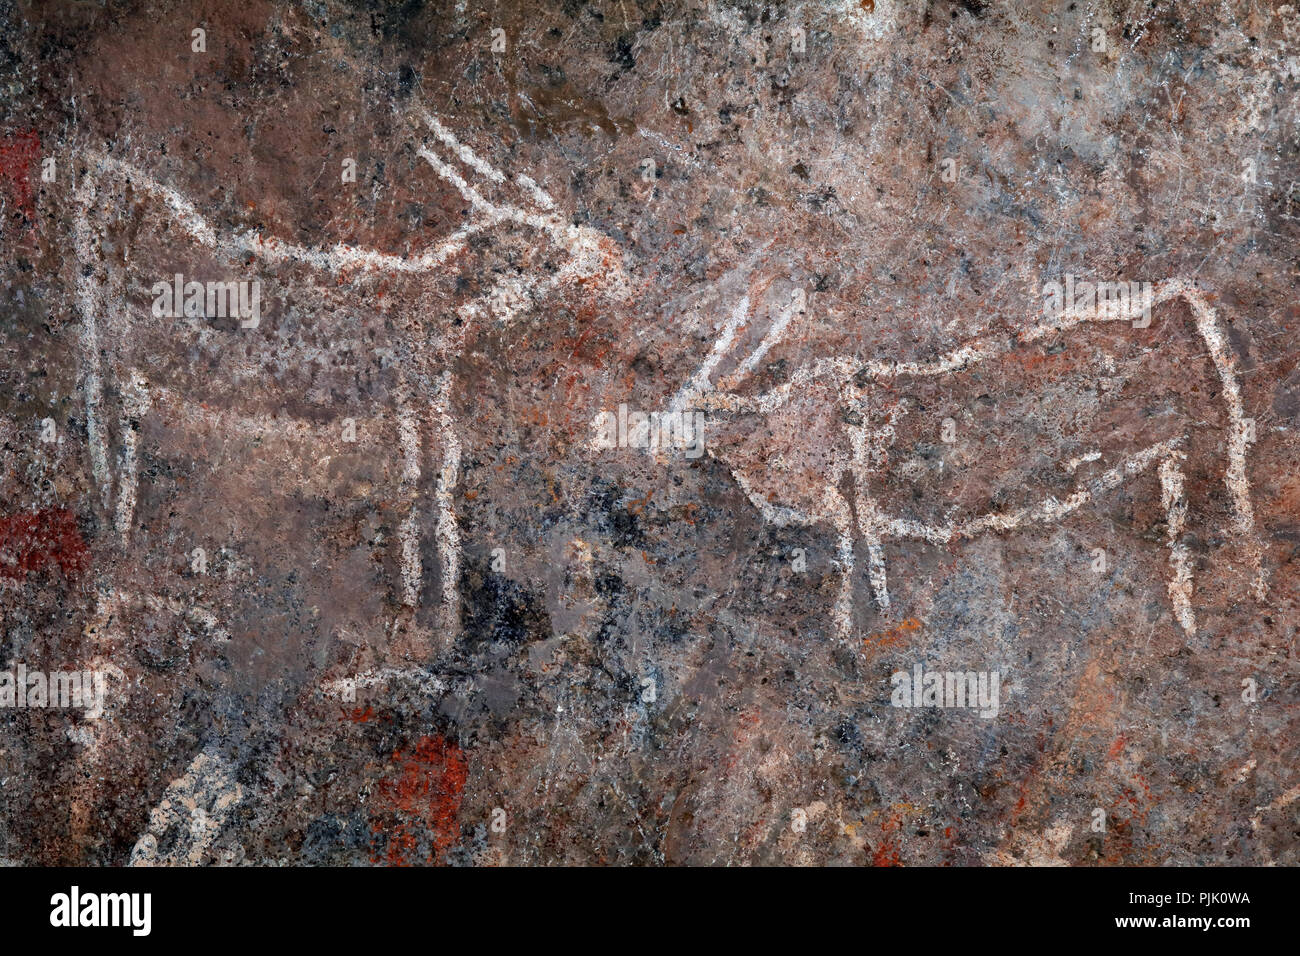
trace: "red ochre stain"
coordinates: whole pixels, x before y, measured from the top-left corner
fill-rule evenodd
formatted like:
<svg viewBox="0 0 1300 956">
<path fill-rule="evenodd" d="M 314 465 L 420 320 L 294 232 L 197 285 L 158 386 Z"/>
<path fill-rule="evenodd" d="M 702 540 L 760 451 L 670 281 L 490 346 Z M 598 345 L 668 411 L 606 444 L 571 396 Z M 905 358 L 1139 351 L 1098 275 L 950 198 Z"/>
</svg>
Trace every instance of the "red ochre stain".
<svg viewBox="0 0 1300 956">
<path fill-rule="evenodd" d="M 363 708 L 359 707 L 350 710 L 344 709 L 342 719 L 356 723 L 365 723 L 375 719 L 376 715 L 372 706 L 367 706 Z"/>
<path fill-rule="evenodd" d="M 880 647 L 902 646 L 906 643 L 905 634 L 917 630 L 922 626 L 920 620 L 913 618 L 908 618 L 896 626 L 888 630 L 872 634 L 863 640 L 864 645 L 869 647 L 874 645 Z"/>
<path fill-rule="evenodd" d="M 371 804 L 371 829 L 373 835 L 387 834 L 387 840 L 383 855 L 372 854 L 372 862 L 398 866 L 412 865 L 419 862 L 415 857 L 423 837 L 428 846 L 428 863 L 439 863 L 445 851 L 455 843 L 459 833 L 458 816 L 467 776 L 467 758 L 460 747 L 440 736 L 423 736 L 412 749 L 395 751 L 391 759 L 395 770 L 378 783 Z"/>
<path fill-rule="evenodd" d="M 895 842 L 886 840 L 881 843 L 872 855 L 872 866 L 877 867 L 901 867 L 902 865 L 899 845 Z"/>
<path fill-rule="evenodd" d="M 61 508 L 52 508 L 0 517 L 0 576 L 22 580 L 30 572 L 41 572 L 56 564 L 69 581 L 89 568 L 89 551 L 78 528 L 74 512 Z"/>
<path fill-rule="evenodd" d="M 889 834 L 900 833 L 903 825 L 903 818 L 901 813 L 895 812 L 881 826 L 882 837 L 879 843 L 872 853 L 872 866 L 877 867 L 899 867 L 903 866 L 901 859 L 901 843 Z"/>
<path fill-rule="evenodd" d="M 0 185 L 8 202 L 21 211 L 27 223 L 34 231 L 36 220 L 33 200 L 34 196 L 31 167 L 40 157 L 40 137 L 34 129 L 7 135 L 0 139 Z"/>
</svg>

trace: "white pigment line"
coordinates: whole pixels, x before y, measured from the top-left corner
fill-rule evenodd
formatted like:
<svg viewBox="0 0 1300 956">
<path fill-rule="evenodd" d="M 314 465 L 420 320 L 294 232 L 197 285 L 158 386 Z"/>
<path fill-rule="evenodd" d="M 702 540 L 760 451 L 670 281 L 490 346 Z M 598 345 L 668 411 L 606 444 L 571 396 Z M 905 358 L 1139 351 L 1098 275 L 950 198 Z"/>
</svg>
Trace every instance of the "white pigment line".
<svg viewBox="0 0 1300 956">
<path fill-rule="evenodd" d="M 1247 552 L 1254 574 L 1252 589 L 1257 600 L 1263 600 L 1267 593 L 1267 584 L 1262 564 L 1262 549 L 1256 536 L 1246 459 L 1248 447 L 1245 412 L 1237 379 L 1235 359 L 1220 328 L 1216 314 L 1197 290 L 1185 286 L 1182 291 L 1194 312 L 1197 328 L 1209 351 L 1223 386 L 1223 395 L 1230 422 L 1228 440 L 1228 464 L 1225 476 L 1225 483 L 1232 498 L 1237 529 L 1246 539 Z"/>
<path fill-rule="evenodd" d="M 719 388 L 730 389 L 733 382 L 737 382 L 752 372 L 771 349 L 780 342 L 797 310 L 793 302 L 780 315 L 758 347 L 744 360 L 736 370 L 719 383 Z"/>
<path fill-rule="evenodd" d="M 454 490 L 459 478 L 461 446 L 449 408 L 452 379 L 449 371 L 442 374 L 435 399 L 433 415 L 443 453 L 443 460 L 437 481 L 436 500 L 439 514 L 435 532 L 441 565 L 442 605 L 441 616 L 446 642 L 454 642 L 459 635 L 459 603 L 460 538 L 453 500 Z"/>
<path fill-rule="evenodd" d="M 882 612 L 888 612 L 890 605 L 886 568 L 880 534 L 880 521 L 877 503 L 870 494 L 868 483 L 869 464 L 868 459 L 869 454 L 866 419 L 867 410 L 863 408 L 863 424 L 859 426 L 849 426 L 852 449 L 852 468 L 856 495 L 858 530 L 867 547 L 869 578 L 877 605 Z"/>
<path fill-rule="evenodd" d="M 87 175 L 76 191 L 77 209 L 74 224 L 74 244 L 78 258 L 77 299 L 82 316 L 81 344 L 84 363 L 84 381 L 88 439 L 92 469 L 104 508 L 108 508 L 112 489 L 108 460 L 107 442 L 99 414 L 103 401 L 97 322 L 101 304 L 94 274 L 96 244 L 92 239 L 87 213 L 90 203 L 89 195 L 96 181 L 93 173 Z"/>
<path fill-rule="evenodd" d="M 420 550 L 420 539 L 418 521 L 418 508 L 412 505 L 399 530 L 399 537 L 401 544 L 403 591 L 403 603 L 409 607 L 417 607 L 422 573 Z"/>
<path fill-rule="evenodd" d="M 493 224 L 489 221 L 466 224 L 437 245 L 413 257 L 403 257 L 360 247 L 339 244 L 327 249 L 315 249 L 285 242 L 275 238 L 267 238 L 250 231 L 238 235 L 226 245 L 235 251 L 252 253 L 270 263 L 299 262 L 330 273 L 337 273 L 351 268 L 408 273 L 420 273 L 430 271 L 467 247 L 466 238 Z"/>
<path fill-rule="evenodd" d="M 447 688 L 446 681 L 423 670 L 411 668 L 405 669 L 386 667 L 366 671 L 349 678 L 342 678 L 325 682 L 321 686 L 322 692 L 340 694 L 346 691 L 362 687 L 385 685 L 391 681 L 410 681 L 418 685 L 422 691 L 431 695 L 445 692 Z"/>
<path fill-rule="evenodd" d="M 745 495 L 766 521 L 779 527 L 795 525 L 816 523 L 817 519 L 790 507 L 773 504 L 757 493 L 750 482 L 738 468 L 731 468 L 730 472 Z"/>
<path fill-rule="evenodd" d="M 324 271 L 336 273 L 349 268 L 416 273 L 430 271 L 464 248 L 466 239 L 474 233 L 493 224 L 493 220 L 465 225 L 437 245 L 410 258 L 345 244 L 319 249 L 301 246 L 247 231 L 229 238 L 221 238 L 192 203 L 174 189 L 160 182 L 142 170 L 101 153 L 90 151 L 87 155 L 95 163 L 127 179 L 130 183 L 159 198 L 178 216 L 180 226 L 194 239 L 204 246 L 218 249 L 231 258 L 237 258 L 244 253 L 251 253 L 273 264 L 291 261 L 302 263 Z"/>
<path fill-rule="evenodd" d="M 918 376 L 939 376 L 960 370 L 1002 353 L 997 350 L 978 345 L 968 345 L 959 348 L 933 361 L 925 362 L 869 361 L 858 370 L 878 378 L 891 378 L 905 375 Z"/>
<path fill-rule="evenodd" d="M 399 442 L 403 450 L 403 482 L 411 486 L 418 482 L 421 475 L 420 460 L 421 456 L 418 425 L 409 403 L 409 391 L 404 382 L 398 389 L 399 424 Z"/>
<path fill-rule="evenodd" d="M 547 211 L 553 211 L 556 207 L 554 200 L 530 177 L 525 174 L 521 173 L 516 175 L 516 183 L 526 190 L 537 204 Z"/>
<path fill-rule="evenodd" d="M 748 403 L 762 411 L 770 411 L 789 400 L 793 389 L 829 375 L 841 380 L 863 375 L 882 380 L 905 376 L 934 377 L 960 371 L 989 359 L 1008 354 L 1017 346 L 1034 342 L 1048 335 L 1058 334 L 1090 321 L 1102 322 L 1131 320 L 1141 313 L 1141 306 L 1134 302 L 1126 312 L 1118 309 L 1100 313 L 1095 310 L 1070 310 L 1063 312 L 1056 323 L 1039 325 L 1015 335 L 1011 341 L 989 344 L 977 339 L 928 361 L 903 362 L 894 360 L 874 360 L 863 362 L 846 357 L 819 360 L 796 371 L 790 381 Z M 1153 304 L 1158 304 L 1185 293 L 1182 285 L 1164 282 L 1153 296 Z"/>
<path fill-rule="evenodd" d="M 887 574 L 880 531 L 881 525 L 874 500 L 866 493 L 858 493 L 858 528 L 868 550 L 868 570 L 874 596 L 881 611 L 888 612 L 890 607 L 890 598 L 887 583 Z"/>
<path fill-rule="evenodd" d="M 507 205 L 497 206 L 487 200 L 454 169 L 426 147 L 420 146 L 416 153 L 426 160 L 440 176 L 455 186 L 465 200 L 484 216 L 526 221 L 527 215 Z"/>
<path fill-rule="evenodd" d="M 1068 472 L 1072 474 L 1083 464 L 1092 462 L 1100 459 L 1101 455 L 1100 451 L 1091 451 L 1081 456 L 1070 459 L 1063 467 Z"/>
<path fill-rule="evenodd" d="M 745 324 L 749 309 L 749 296 L 745 295 L 724 325 L 722 330 L 706 358 L 687 384 L 681 388 L 669 403 L 669 413 L 681 412 L 697 396 L 712 390 L 711 375 L 731 347 L 739 328 Z"/>
<path fill-rule="evenodd" d="M 409 391 L 404 379 L 397 389 L 399 443 L 403 450 L 404 463 L 402 481 L 403 491 L 407 497 L 408 513 L 398 530 L 401 547 L 401 571 L 403 582 L 403 603 L 411 608 L 417 606 L 422 575 L 418 510 L 413 501 L 421 473 L 418 423 L 412 413 L 408 399 Z"/>
<path fill-rule="evenodd" d="M 479 157 L 467 145 L 463 144 L 432 115 L 423 109 L 419 109 L 421 117 L 443 143 L 455 152 L 462 162 L 476 170 L 481 175 L 499 185 L 505 181 L 504 175 Z"/>
<path fill-rule="evenodd" d="M 1187 546 L 1182 541 L 1187 505 L 1184 495 L 1184 478 L 1173 455 L 1164 459 L 1159 469 L 1162 493 L 1162 504 L 1167 514 L 1167 536 L 1172 572 L 1168 585 L 1170 599 L 1177 618 L 1184 631 L 1190 636 L 1195 636 L 1196 626 L 1191 604 L 1192 588 L 1192 574 Z"/>
<path fill-rule="evenodd" d="M 823 499 L 823 505 L 825 512 L 832 522 L 837 532 L 837 555 L 841 573 L 840 588 L 832 614 L 838 637 L 842 640 L 850 640 L 853 630 L 853 580 L 854 574 L 853 521 L 849 504 L 835 487 L 827 485 Z"/>
<path fill-rule="evenodd" d="M 135 369 L 131 369 L 122 388 L 123 413 L 119 423 L 122 437 L 122 470 L 119 477 L 115 521 L 115 526 L 124 548 L 129 545 L 131 527 L 136 503 L 138 482 L 138 463 L 137 458 L 138 432 L 132 427 L 131 420 L 141 418 L 149 409 L 150 399 L 147 384 L 141 374 Z"/>
<path fill-rule="evenodd" d="M 487 200 L 454 169 L 426 147 L 419 146 L 416 153 L 427 161 L 442 178 L 451 183 L 476 210 L 493 221 L 512 221 L 542 231 L 567 250 L 585 274 L 602 276 L 614 282 L 621 290 L 625 289 L 627 280 L 621 263 L 616 276 L 605 276 L 605 254 L 602 246 L 609 243 L 607 237 L 593 229 L 569 225 L 555 212 L 544 215 L 527 211 L 507 202 L 495 204 Z M 554 208 L 554 203 L 548 195 L 549 208 Z"/>
<path fill-rule="evenodd" d="M 182 227 L 204 245 L 212 247 L 217 244 L 216 234 L 208 223 L 191 202 L 174 189 L 163 184 L 136 167 L 94 150 L 85 153 L 89 160 L 125 178 L 133 185 L 143 185 L 146 190 L 161 198 L 178 218 Z"/>
<path fill-rule="evenodd" d="M 1089 487 L 1078 490 L 1063 502 L 1050 495 L 1037 505 L 1012 512 L 990 512 L 960 524 L 930 525 L 910 520 L 881 515 L 879 523 L 887 538 L 921 540 L 938 545 L 947 544 L 960 539 L 970 539 L 992 531 L 999 532 L 1011 531 L 1026 523 L 1054 523 L 1073 513 L 1104 491 L 1110 490 L 1122 483 L 1124 474 L 1130 477 L 1143 473 L 1156 461 L 1171 454 L 1181 440 L 1174 439 L 1150 446 L 1124 460 L 1121 464 L 1093 481 Z"/>
</svg>

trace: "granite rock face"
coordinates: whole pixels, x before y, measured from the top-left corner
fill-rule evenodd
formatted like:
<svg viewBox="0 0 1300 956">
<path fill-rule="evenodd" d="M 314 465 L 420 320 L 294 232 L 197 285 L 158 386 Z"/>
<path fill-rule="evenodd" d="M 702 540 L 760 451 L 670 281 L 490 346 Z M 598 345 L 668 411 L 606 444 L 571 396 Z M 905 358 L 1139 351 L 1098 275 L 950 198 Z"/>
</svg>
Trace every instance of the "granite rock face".
<svg viewBox="0 0 1300 956">
<path fill-rule="evenodd" d="M 1299 539 L 1300 13 L 1289 4 L 834 2 L 74 3 L 0 3 L 0 441 L 0 857 L 22 864 L 811 864 L 904 865 L 1300 863 L 1296 640 Z"/>
</svg>

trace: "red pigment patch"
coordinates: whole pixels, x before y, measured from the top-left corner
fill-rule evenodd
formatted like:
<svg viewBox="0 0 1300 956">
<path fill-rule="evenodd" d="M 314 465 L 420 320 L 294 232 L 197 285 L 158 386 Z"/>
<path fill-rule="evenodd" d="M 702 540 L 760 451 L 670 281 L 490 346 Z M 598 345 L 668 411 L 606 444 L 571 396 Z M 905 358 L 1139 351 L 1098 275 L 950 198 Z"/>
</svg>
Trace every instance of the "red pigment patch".
<svg viewBox="0 0 1300 956">
<path fill-rule="evenodd" d="M 29 573 L 42 571 L 56 563 L 66 579 L 70 580 L 89 568 L 89 551 L 78 528 L 75 515 L 67 509 L 53 508 L 35 512 L 0 517 L 0 576 L 22 579 Z"/>
<path fill-rule="evenodd" d="M 900 848 L 898 843 L 886 840 L 879 844 L 872 854 L 872 867 L 902 867 Z"/>
<path fill-rule="evenodd" d="M 1108 759 L 1113 760 L 1122 752 L 1125 744 L 1125 737 L 1121 734 L 1114 742 L 1108 753 Z"/>
<path fill-rule="evenodd" d="M 0 138 L 0 186 L 3 190 L 7 203 L 20 211 L 34 233 L 36 222 L 31 167 L 40 157 L 40 137 L 34 129 Z"/>
<path fill-rule="evenodd" d="M 872 851 L 869 845 L 865 848 L 872 853 L 872 866 L 877 867 L 899 867 L 903 866 L 901 859 L 901 843 L 889 834 L 901 832 L 903 821 L 901 813 L 895 813 L 881 825 L 882 837 L 878 846 Z"/>
<path fill-rule="evenodd" d="M 438 863 L 446 849 L 455 843 L 459 835 L 458 814 L 467 777 L 467 761 L 463 751 L 455 743 L 435 735 L 421 738 L 412 751 L 394 751 L 392 762 L 396 767 L 395 772 L 379 782 L 372 800 L 371 829 L 373 834 L 387 834 L 387 847 L 381 862 L 395 866 L 412 865 L 423 835 L 429 845 L 427 862 Z M 372 855 L 372 862 L 381 863 L 379 855 Z"/>
</svg>

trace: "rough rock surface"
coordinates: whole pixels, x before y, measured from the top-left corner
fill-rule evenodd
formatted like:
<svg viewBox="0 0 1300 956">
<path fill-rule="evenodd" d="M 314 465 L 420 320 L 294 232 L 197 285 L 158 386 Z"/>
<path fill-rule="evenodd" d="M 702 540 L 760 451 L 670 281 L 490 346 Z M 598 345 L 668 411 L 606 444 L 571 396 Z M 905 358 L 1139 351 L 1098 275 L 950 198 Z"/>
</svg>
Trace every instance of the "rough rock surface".
<svg viewBox="0 0 1300 956">
<path fill-rule="evenodd" d="M 815 864 L 890 865 L 1300 863 L 1296 640 L 1299 531 L 1300 11 L 1284 4 L 957 2 L 340 2 L 27 3 L 0 1 L 0 642 L 0 669 L 97 674 L 104 712 L 0 693 L 0 857 L 38 864 Z M 258 314 L 158 315 L 159 290 L 182 281 L 258 283 Z M 897 706 L 917 671 L 979 674 L 1001 689 L 996 706 Z M 631 448 L 648 432 L 604 434 L 621 409 L 704 420 L 702 439 Z M 1066 280 L 1138 283 L 1126 308 L 1051 299 Z"/>
</svg>

